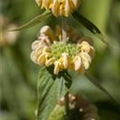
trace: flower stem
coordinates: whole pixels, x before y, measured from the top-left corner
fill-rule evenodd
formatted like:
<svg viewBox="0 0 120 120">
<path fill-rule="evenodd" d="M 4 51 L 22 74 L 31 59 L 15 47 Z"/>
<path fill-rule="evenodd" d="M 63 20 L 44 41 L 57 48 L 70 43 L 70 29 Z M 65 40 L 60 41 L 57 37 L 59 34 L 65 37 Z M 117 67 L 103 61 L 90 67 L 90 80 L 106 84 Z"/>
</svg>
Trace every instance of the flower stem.
<svg viewBox="0 0 120 120">
<path fill-rule="evenodd" d="M 65 44 L 67 41 L 67 37 L 66 24 L 66 18 L 64 17 L 62 17 L 62 40 Z"/>
</svg>

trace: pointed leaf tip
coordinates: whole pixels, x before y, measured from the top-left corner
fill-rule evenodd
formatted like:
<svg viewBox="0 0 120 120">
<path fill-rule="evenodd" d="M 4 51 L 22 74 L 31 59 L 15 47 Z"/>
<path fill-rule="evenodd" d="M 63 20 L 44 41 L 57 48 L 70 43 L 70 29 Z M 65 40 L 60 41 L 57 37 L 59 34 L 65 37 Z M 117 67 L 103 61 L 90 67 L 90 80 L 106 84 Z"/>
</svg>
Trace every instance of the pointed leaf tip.
<svg viewBox="0 0 120 120">
<path fill-rule="evenodd" d="M 88 79 L 89 80 L 98 88 L 108 96 L 116 105 L 120 110 L 120 103 L 107 91 L 101 84 L 97 79 L 88 73 L 86 71 L 85 75 Z"/>
<path fill-rule="evenodd" d="M 44 13 L 39 15 L 28 22 L 23 25 L 19 27 L 14 29 L 14 28 L 8 31 L 17 31 L 29 28 L 34 26 L 45 20 L 47 18 L 51 16 L 52 14 L 51 15 L 50 11 L 45 11 Z"/>
<path fill-rule="evenodd" d="M 98 38 L 105 44 L 108 46 L 106 47 L 114 48 L 110 43 L 106 41 L 104 36 L 100 30 L 99 28 L 86 18 L 81 15 L 78 11 L 76 11 L 73 13 L 73 17 L 86 28 Z"/>
</svg>

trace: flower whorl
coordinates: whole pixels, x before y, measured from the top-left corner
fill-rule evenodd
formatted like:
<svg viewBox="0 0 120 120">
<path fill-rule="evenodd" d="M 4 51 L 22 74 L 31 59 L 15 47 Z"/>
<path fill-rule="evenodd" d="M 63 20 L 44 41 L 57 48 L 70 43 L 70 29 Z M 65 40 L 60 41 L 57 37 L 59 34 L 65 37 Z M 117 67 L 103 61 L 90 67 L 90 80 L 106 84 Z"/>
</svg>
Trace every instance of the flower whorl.
<svg viewBox="0 0 120 120">
<path fill-rule="evenodd" d="M 39 34 L 38 40 L 34 41 L 32 45 L 32 50 L 33 50 L 31 54 L 31 58 L 33 62 L 40 65 L 44 65 L 48 67 L 48 66 L 53 65 L 54 65 L 54 74 L 58 74 L 60 70 L 61 71 L 67 69 L 72 69 L 70 70 L 78 71 L 81 73 L 82 73 L 89 68 L 91 62 L 93 57 L 94 57 L 95 51 L 92 45 L 91 45 L 86 41 L 81 41 L 81 39 L 76 43 L 70 43 L 72 42 L 65 43 L 57 38 L 56 37 L 54 34 L 54 33 L 50 27 L 48 26 L 44 26 L 40 31 L 40 36 Z"/>
<path fill-rule="evenodd" d="M 72 14 L 73 11 L 77 9 L 81 1 L 82 0 L 36 0 L 36 4 L 37 2 L 38 6 L 41 6 L 41 8 L 44 8 L 48 10 L 50 9 L 52 12 L 56 17 L 61 16 L 66 16 L 67 17 Z"/>
</svg>

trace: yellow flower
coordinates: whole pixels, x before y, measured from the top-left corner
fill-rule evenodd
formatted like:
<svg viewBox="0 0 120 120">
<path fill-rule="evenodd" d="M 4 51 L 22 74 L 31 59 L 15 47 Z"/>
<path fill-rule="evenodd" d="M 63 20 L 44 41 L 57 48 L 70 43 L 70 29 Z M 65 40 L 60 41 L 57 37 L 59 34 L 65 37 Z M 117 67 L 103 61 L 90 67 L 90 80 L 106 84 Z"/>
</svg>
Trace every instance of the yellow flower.
<svg viewBox="0 0 120 120">
<path fill-rule="evenodd" d="M 72 14 L 73 11 L 77 9 L 81 1 L 82 0 L 36 0 L 36 4 L 37 2 L 38 6 L 41 6 L 41 8 L 46 8 L 44 9 L 49 10 L 49 8 L 56 17 L 61 16 L 66 16 L 67 17 Z"/>
<path fill-rule="evenodd" d="M 56 75 L 61 71 L 65 70 L 66 69 L 70 69 L 76 71 L 77 71 L 80 73 L 84 73 L 89 67 L 92 61 L 93 55 L 95 52 L 94 48 L 86 41 L 78 41 L 77 43 L 73 43 L 68 41 L 68 43 L 64 43 L 60 38 L 60 42 L 59 40 L 58 42 L 59 36 L 55 37 L 54 34 L 54 33 L 50 28 L 49 26 L 44 26 L 40 31 L 39 39 L 33 42 L 32 46 L 32 50 L 33 50 L 31 54 L 31 58 L 33 62 L 39 65 L 44 65 L 48 67 L 51 65 L 54 65 L 54 74 L 56 74 Z"/>
</svg>

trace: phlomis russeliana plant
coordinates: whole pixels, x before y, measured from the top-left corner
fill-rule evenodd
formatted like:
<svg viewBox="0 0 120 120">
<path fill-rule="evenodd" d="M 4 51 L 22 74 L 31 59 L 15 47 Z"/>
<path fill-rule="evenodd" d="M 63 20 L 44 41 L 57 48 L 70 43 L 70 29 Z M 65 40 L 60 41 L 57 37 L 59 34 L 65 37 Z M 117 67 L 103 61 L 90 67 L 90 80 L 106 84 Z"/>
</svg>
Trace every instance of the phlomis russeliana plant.
<svg viewBox="0 0 120 120">
<path fill-rule="evenodd" d="M 105 90 L 97 80 L 92 78 L 87 72 L 90 66 L 95 55 L 95 50 L 93 40 L 87 36 L 81 35 L 76 32 L 74 28 L 70 27 L 67 22 L 67 18 L 72 17 L 86 28 L 101 40 L 107 45 L 110 46 L 104 39 L 104 37 L 99 29 L 95 25 L 80 14 L 77 10 L 80 6 L 82 0 L 35 0 L 40 9 L 44 9 L 44 12 L 22 26 L 13 30 L 19 30 L 31 27 L 53 16 L 55 17 L 55 19 L 61 18 L 61 24 L 56 24 L 56 28 L 55 30 L 48 25 L 43 26 L 40 30 L 37 40 L 32 43 L 32 47 L 31 58 L 34 63 L 40 66 L 40 71 L 38 79 L 38 105 L 36 113 L 37 120 L 94 120 L 100 120 L 97 110 L 97 108 L 81 96 L 76 93 L 76 95 L 72 95 L 70 88 L 72 84 L 73 80 L 69 72 L 69 70 L 73 72 L 74 71 L 81 75 L 84 75 L 89 78 L 90 81 L 105 93 L 115 102 L 116 102 L 114 98 Z"/>
</svg>

